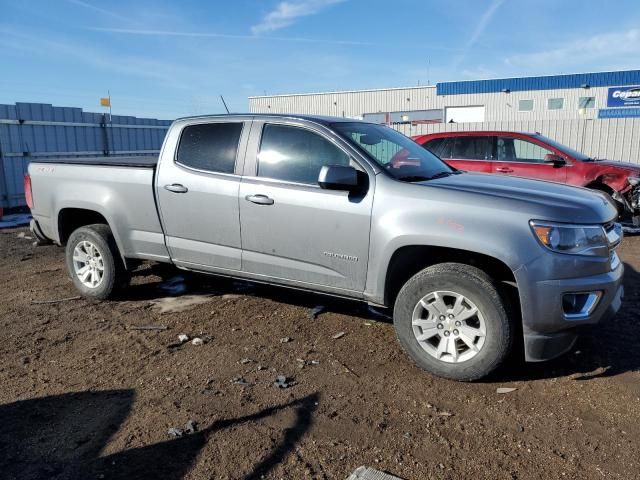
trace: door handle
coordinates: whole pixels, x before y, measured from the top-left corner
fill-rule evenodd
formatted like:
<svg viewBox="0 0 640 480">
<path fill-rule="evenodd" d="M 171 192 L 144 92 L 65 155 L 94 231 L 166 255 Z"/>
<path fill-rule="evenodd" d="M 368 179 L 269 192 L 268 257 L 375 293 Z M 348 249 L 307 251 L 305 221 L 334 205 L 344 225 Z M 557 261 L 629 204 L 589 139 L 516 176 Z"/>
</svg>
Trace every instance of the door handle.
<svg viewBox="0 0 640 480">
<path fill-rule="evenodd" d="M 514 170 L 507 167 L 497 167 L 496 170 L 497 172 L 504 173 L 512 173 L 513 171 Z"/>
<path fill-rule="evenodd" d="M 164 189 L 174 193 L 186 193 L 188 192 L 188 188 L 181 184 L 177 184 L 176 183 L 172 184 L 168 184 L 164 186 Z"/>
<path fill-rule="evenodd" d="M 256 194 L 254 195 L 249 195 L 245 196 L 246 200 L 256 204 L 263 205 L 273 205 L 275 201 L 271 198 L 265 195 L 261 194 Z"/>
</svg>

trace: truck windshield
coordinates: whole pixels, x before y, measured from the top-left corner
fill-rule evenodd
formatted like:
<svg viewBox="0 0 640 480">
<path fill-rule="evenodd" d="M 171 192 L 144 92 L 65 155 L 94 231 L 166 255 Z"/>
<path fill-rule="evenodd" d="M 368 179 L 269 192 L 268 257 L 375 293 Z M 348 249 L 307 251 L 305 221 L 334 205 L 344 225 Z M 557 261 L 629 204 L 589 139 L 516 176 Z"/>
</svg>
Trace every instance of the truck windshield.
<svg viewBox="0 0 640 480">
<path fill-rule="evenodd" d="M 406 181 L 423 181 L 451 174 L 454 170 L 430 152 L 402 134 L 386 126 L 375 124 L 359 122 L 335 122 L 331 127 L 344 138 L 359 149 L 395 178 Z"/>
</svg>

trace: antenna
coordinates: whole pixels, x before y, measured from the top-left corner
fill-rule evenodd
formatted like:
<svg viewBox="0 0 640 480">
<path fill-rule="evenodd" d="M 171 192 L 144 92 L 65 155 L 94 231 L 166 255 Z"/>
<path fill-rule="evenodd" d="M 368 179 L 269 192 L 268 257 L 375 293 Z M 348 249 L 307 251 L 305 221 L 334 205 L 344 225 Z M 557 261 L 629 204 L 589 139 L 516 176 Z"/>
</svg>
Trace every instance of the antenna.
<svg viewBox="0 0 640 480">
<path fill-rule="evenodd" d="M 226 103 L 223 96 L 221 94 L 220 97 L 225 108 L 228 115 L 230 113 Z"/>
</svg>

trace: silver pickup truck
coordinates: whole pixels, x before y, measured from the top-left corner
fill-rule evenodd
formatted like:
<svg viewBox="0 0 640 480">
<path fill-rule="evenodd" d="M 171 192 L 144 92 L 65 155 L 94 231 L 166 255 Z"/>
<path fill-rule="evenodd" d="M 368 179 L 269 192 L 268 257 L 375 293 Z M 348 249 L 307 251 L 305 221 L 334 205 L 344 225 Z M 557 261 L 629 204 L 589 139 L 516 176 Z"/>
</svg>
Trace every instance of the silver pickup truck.
<svg viewBox="0 0 640 480">
<path fill-rule="evenodd" d="M 72 281 L 85 298 L 104 299 L 127 284 L 129 270 L 141 260 L 171 263 L 181 269 L 216 274 L 346 297 L 393 309 L 394 325 L 401 345 L 419 366 L 438 375 L 459 380 L 476 380 L 494 371 L 521 344 L 528 362 L 553 358 L 573 347 L 579 326 L 610 319 L 621 306 L 623 266 L 615 252 L 622 238 L 615 207 L 606 195 L 581 188 L 531 180 L 462 172 L 454 169 L 406 137 L 385 126 L 348 119 L 294 115 L 227 115 L 186 118 L 175 121 L 169 130 L 158 159 L 64 160 L 31 163 L 25 182 L 33 216 L 32 231 L 41 240 L 66 246 L 66 261 Z"/>
</svg>

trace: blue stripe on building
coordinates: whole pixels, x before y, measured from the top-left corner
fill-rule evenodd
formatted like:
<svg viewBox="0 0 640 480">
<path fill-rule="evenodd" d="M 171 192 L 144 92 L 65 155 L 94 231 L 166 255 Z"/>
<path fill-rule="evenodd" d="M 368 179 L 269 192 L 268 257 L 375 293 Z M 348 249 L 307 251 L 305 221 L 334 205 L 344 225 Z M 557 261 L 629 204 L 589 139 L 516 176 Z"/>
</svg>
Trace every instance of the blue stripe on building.
<svg viewBox="0 0 640 480">
<path fill-rule="evenodd" d="M 513 91 L 548 90 L 555 89 L 580 88 L 586 85 L 590 87 L 602 87 L 632 85 L 640 85 L 640 70 L 621 71 L 562 75 L 496 79 L 486 80 L 449 82 L 441 82 L 436 85 L 437 95 L 454 95 L 463 94 L 494 93 L 506 90 Z"/>
<path fill-rule="evenodd" d="M 640 117 L 640 108 L 610 108 L 608 109 L 600 109 L 598 112 L 598 119 L 624 118 Z"/>
</svg>

